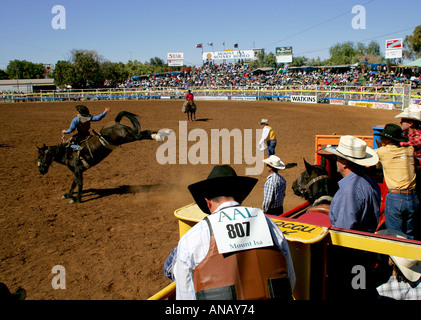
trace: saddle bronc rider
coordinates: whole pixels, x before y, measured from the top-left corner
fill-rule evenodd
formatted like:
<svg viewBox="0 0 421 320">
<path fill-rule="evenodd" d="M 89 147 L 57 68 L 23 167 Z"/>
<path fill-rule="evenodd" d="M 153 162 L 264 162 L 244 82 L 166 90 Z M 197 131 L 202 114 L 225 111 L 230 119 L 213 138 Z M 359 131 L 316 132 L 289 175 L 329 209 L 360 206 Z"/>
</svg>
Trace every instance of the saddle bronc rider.
<svg viewBox="0 0 421 320">
<path fill-rule="evenodd" d="M 71 133 L 77 129 L 77 132 L 70 140 L 71 147 L 75 149 L 79 148 L 81 143 L 90 136 L 91 121 L 101 121 L 110 110 L 110 108 L 105 108 L 104 112 L 97 116 L 92 116 L 89 110 L 86 106 L 82 105 L 77 105 L 76 109 L 78 112 L 77 116 L 73 119 L 69 128 L 69 129 L 61 131 L 63 134 L 67 134 Z"/>
</svg>

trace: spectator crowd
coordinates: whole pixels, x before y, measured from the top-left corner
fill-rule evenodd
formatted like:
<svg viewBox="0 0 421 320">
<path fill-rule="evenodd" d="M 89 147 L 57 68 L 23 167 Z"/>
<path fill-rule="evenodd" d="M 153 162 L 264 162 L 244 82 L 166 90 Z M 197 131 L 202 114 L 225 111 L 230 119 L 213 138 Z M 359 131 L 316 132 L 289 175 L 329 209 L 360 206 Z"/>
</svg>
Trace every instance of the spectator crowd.
<svg viewBox="0 0 421 320">
<path fill-rule="evenodd" d="M 376 71 L 372 71 L 359 68 L 307 68 L 303 67 L 299 68 L 280 69 L 270 68 L 262 68 L 252 69 L 249 64 L 206 64 L 199 68 L 189 72 L 171 72 L 155 75 L 144 76 L 135 80 L 129 79 L 119 87 L 140 88 L 146 89 L 151 87 L 174 88 L 203 87 L 211 88 L 219 88 L 224 87 L 228 88 L 241 87 L 247 89 L 254 89 L 268 87 L 275 87 L 279 89 L 283 86 L 295 86 L 299 85 L 312 86 L 366 86 L 370 87 L 383 86 L 393 86 L 398 84 L 411 83 L 413 88 L 419 87 L 421 83 L 421 74 L 419 70 L 408 69 L 386 72 L 386 70 Z"/>
</svg>

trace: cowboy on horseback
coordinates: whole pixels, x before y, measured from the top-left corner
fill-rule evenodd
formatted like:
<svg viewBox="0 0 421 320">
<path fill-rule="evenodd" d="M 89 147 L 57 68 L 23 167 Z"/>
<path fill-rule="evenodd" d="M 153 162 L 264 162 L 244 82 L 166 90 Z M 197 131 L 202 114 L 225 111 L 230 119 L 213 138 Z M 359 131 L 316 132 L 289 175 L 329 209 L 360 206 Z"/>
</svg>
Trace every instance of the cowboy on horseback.
<svg viewBox="0 0 421 320">
<path fill-rule="evenodd" d="M 90 133 L 91 121 L 98 121 L 102 120 L 105 116 L 111 109 L 107 107 L 101 115 L 93 116 L 91 115 L 89 110 L 86 106 L 82 105 L 77 105 L 76 109 L 78 112 L 77 116 L 72 120 L 70 127 L 66 130 L 62 130 L 63 135 L 71 133 L 77 129 L 77 133 L 73 135 L 69 141 L 71 148 L 75 149 L 79 148 L 81 143 L 91 135 Z"/>
<path fill-rule="evenodd" d="M 195 121 L 196 119 L 195 113 L 197 109 L 197 106 L 195 102 L 194 101 L 194 96 L 191 92 L 191 90 L 188 90 L 188 92 L 186 95 L 186 100 L 183 105 L 182 111 L 185 113 L 188 113 L 188 118 L 190 122 L 190 114 L 192 119 L 191 120 L 193 120 L 193 114 L 194 116 Z"/>
</svg>

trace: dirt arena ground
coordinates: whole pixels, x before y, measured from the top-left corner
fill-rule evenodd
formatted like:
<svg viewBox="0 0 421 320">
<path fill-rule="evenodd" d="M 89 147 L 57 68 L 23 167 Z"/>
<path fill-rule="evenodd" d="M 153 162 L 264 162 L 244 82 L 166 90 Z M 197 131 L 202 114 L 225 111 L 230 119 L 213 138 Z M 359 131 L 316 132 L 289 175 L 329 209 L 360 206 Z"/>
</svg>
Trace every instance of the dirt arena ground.
<svg viewBox="0 0 421 320">
<path fill-rule="evenodd" d="M 163 276 L 163 263 L 179 239 L 177 219 L 173 216 L 174 210 L 193 202 L 186 185 L 206 178 L 214 164 L 159 164 L 156 159 L 157 149 L 163 142 L 145 140 L 125 145 L 113 151 L 109 157 L 85 173 L 83 198 L 81 204 L 70 204 L 60 196 L 68 190 L 72 178 L 69 169 L 54 162 L 47 175 L 40 175 L 37 169 L 37 146 L 58 144 L 62 130 L 67 129 L 76 112 L 74 107 L 78 102 L 46 103 L 0 103 L 0 231 L 0 278 L 13 292 L 20 286 L 26 289 L 28 300 L 51 299 L 146 299 L 171 282 Z M 398 123 L 394 116 L 399 112 L 358 107 L 267 102 L 200 102 L 197 116 L 200 121 L 188 123 L 188 130 L 199 128 L 206 130 L 210 138 L 210 129 L 259 129 L 260 118 L 268 118 L 278 137 L 277 153 L 288 167 L 282 174 L 288 182 L 285 210 L 291 209 L 304 201 L 291 192 L 292 181 L 304 170 L 303 158 L 314 164 L 315 134 L 337 134 L 372 135 L 372 127 L 390 122 Z M 93 114 L 100 114 L 107 105 L 112 111 L 100 122 L 93 123 L 92 127 L 97 131 L 103 126 L 113 121 L 119 111 L 126 110 L 138 114 L 143 129 L 158 130 L 164 128 L 173 129 L 178 137 L 179 121 L 185 121 L 186 117 L 181 111 L 182 101 L 137 101 L 85 102 Z M 260 181 L 244 203 L 248 205 L 260 207 L 263 199 L 263 187 L 267 174 L 265 171 L 256 176 Z M 51 270 L 58 264 L 66 269 L 66 289 L 53 289 L 52 280 L 55 275 Z M 244 175 L 247 164 L 232 164 L 238 174 Z M 197 142 L 188 142 L 189 147 Z"/>
</svg>

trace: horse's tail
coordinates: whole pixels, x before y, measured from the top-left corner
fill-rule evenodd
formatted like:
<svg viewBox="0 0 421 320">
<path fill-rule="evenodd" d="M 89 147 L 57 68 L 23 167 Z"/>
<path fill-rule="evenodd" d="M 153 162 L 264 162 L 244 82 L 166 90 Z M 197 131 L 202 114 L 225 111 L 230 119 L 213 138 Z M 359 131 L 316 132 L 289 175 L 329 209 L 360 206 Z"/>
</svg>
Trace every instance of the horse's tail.
<svg viewBox="0 0 421 320">
<path fill-rule="evenodd" d="M 140 127 L 140 123 L 138 119 L 137 120 L 137 115 L 127 111 L 122 111 L 116 116 L 115 121 L 116 123 L 120 123 L 120 122 L 123 117 L 127 117 L 129 119 L 133 126 L 134 131 L 139 131 Z"/>
</svg>

